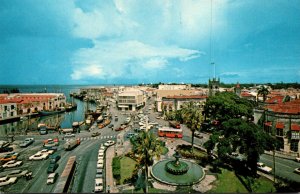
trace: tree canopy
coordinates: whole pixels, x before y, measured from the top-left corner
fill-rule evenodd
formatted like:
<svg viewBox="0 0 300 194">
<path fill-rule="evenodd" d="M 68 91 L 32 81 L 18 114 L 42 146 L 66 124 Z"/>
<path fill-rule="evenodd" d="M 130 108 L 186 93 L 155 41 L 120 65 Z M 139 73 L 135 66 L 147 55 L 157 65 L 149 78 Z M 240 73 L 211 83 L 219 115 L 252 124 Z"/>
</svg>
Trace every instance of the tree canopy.
<svg viewBox="0 0 300 194">
<path fill-rule="evenodd" d="M 229 92 L 220 92 L 222 93 L 218 93 L 214 96 L 209 97 L 205 105 L 204 110 L 205 115 L 213 120 L 218 120 L 222 122 L 233 118 L 240 118 L 244 117 L 248 119 L 253 117 L 253 107 L 252 103 L 245 99 L 239 97 L 233 93 Z"/>
</svg>

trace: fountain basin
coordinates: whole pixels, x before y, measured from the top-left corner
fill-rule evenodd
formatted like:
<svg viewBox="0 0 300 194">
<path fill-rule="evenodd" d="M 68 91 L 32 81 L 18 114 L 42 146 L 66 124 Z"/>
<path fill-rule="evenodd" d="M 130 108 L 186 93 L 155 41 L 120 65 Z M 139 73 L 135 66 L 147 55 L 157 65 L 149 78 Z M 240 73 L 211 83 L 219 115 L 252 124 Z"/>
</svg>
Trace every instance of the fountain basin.
<svg viewBox="0 0 300 194">
<path fill-rule="evenodd" d="M 189 161 L 187 160 L 181 160 L 186 164 L 187 164 L 188 168 L 187 172 L 186 172 L 182 174 L 173 174 L 169 172 L 166 170 L 166 166 L 168 162 L 173 162 L 172 160 L 168 159 L 160 161 L 153 165 L 151 172 L 152 177 L 158 181 L 166 184 L 173 185 L 177 186 L 180 185 L 186 186 L 195 184 L 199 182 L 203 179 L 205 174 L 203 168 L 197 164 Z"/>
</svg>

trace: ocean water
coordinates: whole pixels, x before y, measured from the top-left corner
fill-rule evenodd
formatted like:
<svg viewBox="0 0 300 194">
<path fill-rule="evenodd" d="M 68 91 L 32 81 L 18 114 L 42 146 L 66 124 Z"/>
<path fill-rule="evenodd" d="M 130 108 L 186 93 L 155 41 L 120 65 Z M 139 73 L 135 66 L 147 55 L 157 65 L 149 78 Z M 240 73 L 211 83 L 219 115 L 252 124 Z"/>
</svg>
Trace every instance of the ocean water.
<svg viewBox="0 0 300 194">
<path fill-rule="evenodd" d="M 71 128 L 74 121 L 84 121 L 84 113 L 87 108 L 93 110 L 96 108 L 95 104 L 89 103 L 87 106 L 87 102 L 81 101 L 75 98 L 74 101 L 77 105 L 77 110 L 70 112 L 66 112 L 61 114 L 44 117 L 33 118 L 23 121 L 19 121 L 0 125 L 0 137 L 8 136 L 6 135 L 11 134 L 23 134 L 25 130 L 30 131 L 36 131 L 38 123 L 45 123 L 51 126 L 61 126 L 61 128 Z M 67 98 L 67 102 L 71 103 L 72 100 L 69 94 L 72 92 L 79 92 L 80 88 L 94 87 L 90 86 L 60 85 L 39 85 L 41 86 L 33 85 L 22 85 L 16 86 L 12 85 L 8 86 L 3 86 L 3 84 L 0 88 L 0 93 L 3 93 L 3 91 L 12 89 L 14 88 L 18 88 L 21 94 L 22 93 L 64 93 Z"/>
</svg>

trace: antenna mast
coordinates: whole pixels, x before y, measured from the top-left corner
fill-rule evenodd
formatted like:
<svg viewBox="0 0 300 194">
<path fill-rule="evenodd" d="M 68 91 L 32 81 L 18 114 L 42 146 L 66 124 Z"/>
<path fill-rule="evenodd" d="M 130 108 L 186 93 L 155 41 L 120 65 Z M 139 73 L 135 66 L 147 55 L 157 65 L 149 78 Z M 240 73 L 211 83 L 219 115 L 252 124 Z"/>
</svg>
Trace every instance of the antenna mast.
<svg viewBox="0 0 300 194">
<path fill-rule="evenodd" d="M 214 66 L 214 71 L 213 78 L 216 78 L 216 69 L 215 64 L 212 59 L 213 56 L 212 51 L 213 51 L 212 46 L 213 46 L 212 41 L 212 33 L 213 29 L 212 31 L 213 21 L 213 7 L 212 9 L 213 5 L 213 0 L 210 1 L 211 5 L 211 16 L 210 31 L 210 64 Z"/>
</svg>

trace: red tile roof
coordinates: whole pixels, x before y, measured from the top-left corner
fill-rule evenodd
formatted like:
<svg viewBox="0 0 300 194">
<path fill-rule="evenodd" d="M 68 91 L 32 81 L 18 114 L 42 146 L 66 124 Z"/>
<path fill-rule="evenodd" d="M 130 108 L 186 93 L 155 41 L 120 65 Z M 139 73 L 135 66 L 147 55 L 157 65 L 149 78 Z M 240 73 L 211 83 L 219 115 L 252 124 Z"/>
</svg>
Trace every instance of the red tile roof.
<svg viewBox="0 0 300 194">
<path fill-rule="evenodd" d="M 281 129 L 285 128 L 284 127 L 284 123 L 282 122 L 277 122 L 276 124 L 276 128 Z"/>
<path fill-rule="evenodd" d="M 265 125 L 271 127 L 272 127 L 272 122 L 265 122 Z"/>
<path fill-rule="evenodd" d="M 248 92 L 242 92 L 241 95 L 243 97 L 256 97 Z"/>
<path fill-rule="evenodd" d="M 275 96 L 265 101 L 266 103 L 271 104 L 281 104 L 284 98 L 284 96 Z"/>
<path fill-rule="evenodd" d="M 298 131 L 300 131 L 300 125 L 298 124 L 294 123 L 292 124 L 291 125 L 291 130 Z"/>
</svg>

